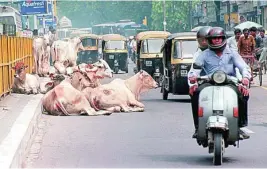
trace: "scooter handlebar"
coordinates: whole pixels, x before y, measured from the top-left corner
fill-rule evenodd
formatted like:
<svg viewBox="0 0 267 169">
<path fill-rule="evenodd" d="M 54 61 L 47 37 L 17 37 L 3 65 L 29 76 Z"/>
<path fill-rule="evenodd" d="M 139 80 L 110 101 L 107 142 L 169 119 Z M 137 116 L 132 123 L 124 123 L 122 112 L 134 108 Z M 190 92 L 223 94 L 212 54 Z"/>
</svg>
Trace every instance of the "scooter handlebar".
<svg viewBox="0 0 267 169">
<path fill-rule="evenodd" d="M 233 82 L 237 84 L 242 83 L 241 80 L 240 80 L 237 78 L 236 77 L 227 75 L 227 81 L 229 82 Z M 202 81 L 202 80 L 206 81 L 210 81 L 211 79 L 211 75 L 207 75 L 205 76 L 201 76 L 197 77 L 197 81 Z"/>
</svg>

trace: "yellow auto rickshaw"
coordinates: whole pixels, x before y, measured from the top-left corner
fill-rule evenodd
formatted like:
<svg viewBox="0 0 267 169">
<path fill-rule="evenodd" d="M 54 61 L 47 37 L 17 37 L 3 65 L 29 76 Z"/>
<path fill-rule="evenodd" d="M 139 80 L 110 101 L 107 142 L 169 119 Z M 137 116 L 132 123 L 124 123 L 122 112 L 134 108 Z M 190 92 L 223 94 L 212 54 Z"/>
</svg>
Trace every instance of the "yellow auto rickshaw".
<svg viewBox="0 0 267 169">
<path fill-rule="evenodd" d="M 162 49 L 163 53 L 163 70 L 164 68 L 163 83 L 161 89 L 161 93 L 163 93 L 163 100 L 167 100 L 169 92 L 175 95 L 189 95 L 189 89 L 187 76 L 190 69 L 193 61 L 193 57 L 194 53 L 198 50 L 198 44 L 196 38 L 196 32 L 185 32 L 179 33 L 171 34 L 167 39 Z"/>
<path fill-rule="evenodd" d="M 145 32 L 138 33 L 136 37 L 137 45 L 137 56 L 136 60 L 137 70 L 135 71 L 139 71 L 142 69 L 149 73 L 154 79 L 154 80 L 158 82 L 159 86 L 161 86 L 163 71 L 162 55 L 161 49 L 164 44 L 164 42 L 170 33 L 165 31 L 145 31 Z"/>
<path fill-rule="evenodd" d="M 117 74 L 120 71 L 118 70 L 126 71 L 124 72 L 128 73 L 128 54 L 126 42 L 126 38 L 125 37 L 118 34 L 107 34 L 102 36 L 102 50 L 103 58 L 109 65 L 112 70 Z"/>
<path fill-rule="evenodd" d="M 99 60 L 98 46 L 99 40 L 98 35 L 92 34 L 83 34 L 85 35 L 81 35 L 80 38 L 82 42 L 82 44 L 85 50 L 78 53 L 77 64 L 84 63 L 91 64 L 97 62 L 98 58 Z"/>
</svg>

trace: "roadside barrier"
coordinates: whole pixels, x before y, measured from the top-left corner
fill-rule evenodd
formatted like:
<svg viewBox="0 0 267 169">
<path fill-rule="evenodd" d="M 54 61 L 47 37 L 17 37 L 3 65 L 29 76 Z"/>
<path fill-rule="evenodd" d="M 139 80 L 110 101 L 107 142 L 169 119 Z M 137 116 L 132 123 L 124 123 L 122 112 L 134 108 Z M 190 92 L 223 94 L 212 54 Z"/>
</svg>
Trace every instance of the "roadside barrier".
<svg viewBox="0 0 267 169">
<path fill-rule="evenodd" d="M 11 68 L 14 67 L 16 63 L 21 61 L 25 63 L 24 64 L 28 66 L 27 71 L 27 73 L 32 73 L 32 69 L 34 61 L 32 50 L 33 39 L 29 38 L 21 37 L 12 37 L 3 35 L 1 36 L 0 37 L 0 95 L 1 97 L 10 92 L 11 90 L 12 85 L 14 77 L 14 75 L 15 71 Z"/>
</svg>

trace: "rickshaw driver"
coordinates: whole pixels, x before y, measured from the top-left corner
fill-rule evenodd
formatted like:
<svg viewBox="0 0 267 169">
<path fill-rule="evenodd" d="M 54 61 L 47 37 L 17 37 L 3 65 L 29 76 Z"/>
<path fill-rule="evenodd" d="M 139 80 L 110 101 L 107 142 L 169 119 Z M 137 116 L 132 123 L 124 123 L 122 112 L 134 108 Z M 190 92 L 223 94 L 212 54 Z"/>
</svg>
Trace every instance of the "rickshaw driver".
<svg viewBox="0 0 267 169">
<path fill-rule="evenodd" d="M 207 37 L 208 43 L 208 49 L 204 51 L 198 56 L 194 62 L 198 65 L 203 67 L 206 75 L 211 75 L 217 70 L 221 70 L 225 72 L 231 76 L 235 76 L 235 66 L 242 72 L 242 85 L 236 86 L 231 86 L 236 90 L 238 94 L 239 114 L 239 128 L 247 126 L 247 103 L 249 96 L 249 92 L 247 88 L 246 88 L 249 84 L 249 79 L 251 78 L 251 74 L 247 68 L 247 65 L 242 58 L 237 52 L 233 51 L 227 46 L 227 42 L 226 35 L 224 29 L 217 27 L 213 27 L 209 32 Z M 197 138 L 198 122 L 198 99 L 200 91 L 204 88 L 210 85 L 209 83 L 203 83 L 198 88 L 197 77 L 199 77 L 200 72 L 194 69 L 189 72 L 188 77 L 191 84 L 195 84 L 190 86 L 190 90 L 193 95 L 191 96 L 191 100 L 194 122 L 196 122 L 195 131 L 192 138 Z M 251 137 L 245 133 L 240 129 L 240 138 L 246 139 Z"/>
</svg>

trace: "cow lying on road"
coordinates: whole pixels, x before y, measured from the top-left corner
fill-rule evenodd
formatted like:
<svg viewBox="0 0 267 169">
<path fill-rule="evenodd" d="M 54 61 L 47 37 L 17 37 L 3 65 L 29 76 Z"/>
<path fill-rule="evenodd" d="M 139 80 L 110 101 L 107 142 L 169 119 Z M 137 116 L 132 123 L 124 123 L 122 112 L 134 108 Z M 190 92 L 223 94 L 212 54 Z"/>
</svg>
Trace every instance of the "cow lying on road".
<svg viewBox="0 0 267 169">
<path fill-rule="evenodd" d="M 129 78 L 125 80 L 120 79 L 116 79 L 111 82 L 107 84 L 102 85 L 96 88 L 86 88 L 82 91 L 91 105 L 96 110 L 106 110 L 112 112 L 120 112 L 121 110 L 125 112 L 134 111 L 144 111 L 144 106 L 140 101 L 139 103 L 140 94 L 145 92 L 151 89 L 159 87 L 157 83 L 146 71 L 141 70 L 140 72 Z"/>
<path fill-rule="evenodd" d="M 23 62 L 19 62 L 17 63 L 16 63 L 15 67 L 13 67 L 11 68 L 15 70 L 14 81 L 12 86 L 12 90 L 14 93 L 27 94 L 37 94 L 39 90 L 40 85 L 39 87 L 38 77 L 37 77 L 34 75 L 25 72 L 27 71 L 25 69 L 29 66 L 25 66 Z"/>
<path fill-rule="evenodd" d="M 49 114 L 56 115 L 64 115 L 68 116 L 73 115 L 83 115 L 83 114 L 91 116 L 104 115 L 110 115 L 111 113 L 107 111 L 95 111 L 90 105 L 88 101 L 84 95 L 78 90 L 73 87 L 67 80 L 63 80 L 60 84 L 57 85 L 51 90 L 46 93 L 42 99 L 42 101 L 43 109 L 49 113 Z"/>
</svg>

